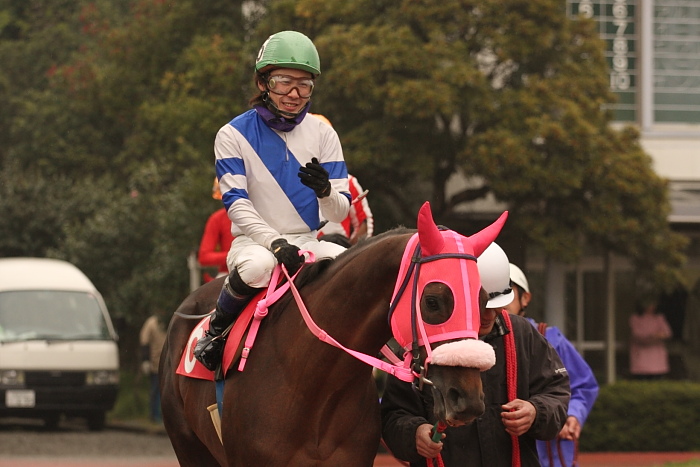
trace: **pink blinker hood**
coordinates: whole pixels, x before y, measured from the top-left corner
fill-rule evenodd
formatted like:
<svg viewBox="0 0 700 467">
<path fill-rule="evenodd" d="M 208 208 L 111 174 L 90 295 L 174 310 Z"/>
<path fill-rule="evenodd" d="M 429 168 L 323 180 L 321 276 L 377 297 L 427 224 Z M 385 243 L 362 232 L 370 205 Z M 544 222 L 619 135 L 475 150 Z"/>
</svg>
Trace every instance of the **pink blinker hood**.
<svg viewBox="0 0 700 467">
<path fill-rule="evenodd" d="M 430 206 L 427 201 L 420 209 L 418 217 L 418 232 L 410 239 L 404 252 L 397 282 L 392 298 L 393 311 L 390 320 L 393 336 L 405 350 L 410 350 L 413 339 L 412 313 L 415 305 L 418 345 L 425 345 L 432 363 L 453 366 L 467 366 L 488 369 L 496 362 L 492 347 L 478 340 L 480 324 L 479 294 L 481 286 L 476 259 L 495 239 L 502 229 L 508 213 L 504 212 L 494 223 L 468 238 L 450 230 L 439 230 L 433 219 Z M 454 312 L 443 324 L 429 324 L 422 321 L 420 306 L 422 292 L 427 284 L 438 281 L 451 289 L 454 299 Z M 469 341 L 453 342 L 437 346 L 431 359 L 430 344 L 459 339 L 469 339 Z M 409 287 L 402 291 L 402 280 L 408 273 L 412 276 L 408 280 Z M 415 257 L 416 247 L 420 247 L 420 258 Z"/>
</svg>

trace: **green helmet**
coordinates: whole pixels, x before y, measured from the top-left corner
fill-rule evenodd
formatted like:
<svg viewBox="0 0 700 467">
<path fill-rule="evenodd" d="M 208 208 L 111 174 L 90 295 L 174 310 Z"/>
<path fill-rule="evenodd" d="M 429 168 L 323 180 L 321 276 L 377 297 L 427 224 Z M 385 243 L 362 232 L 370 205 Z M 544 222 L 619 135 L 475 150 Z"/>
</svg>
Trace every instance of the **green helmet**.
<svg viewBox="0 0 700 467">
<path fill-rule="evenodd" d="M 308 37 L 301 33 L 294 31 L 283 31 L 272 35 L 267 39 L 260 49 L 257 58 L 255 66 L 256 71 L 261 72 L 266 68 L 272 66 L 276 68 L 291 68 L 306 71 L 316 76 L 321 73 L 319 55 L 313 43 Z"/>
</svg>

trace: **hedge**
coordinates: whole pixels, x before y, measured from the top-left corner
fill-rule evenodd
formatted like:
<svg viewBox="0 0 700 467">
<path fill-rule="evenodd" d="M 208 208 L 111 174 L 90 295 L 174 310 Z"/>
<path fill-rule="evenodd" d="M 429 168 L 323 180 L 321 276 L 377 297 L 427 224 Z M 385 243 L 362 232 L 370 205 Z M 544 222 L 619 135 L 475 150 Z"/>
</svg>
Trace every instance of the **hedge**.
<svg viewBox="0 0 700 467">
<path fill-rule="evenodd" d="M 700 384 L 680 381 L 623 381 L 612 385 L 601 386 L 599 395 L 584 427 L 580 441 L 580 450 L 597 452 L 620 451 L 624 452 L 639 451 L 700 451 Z"/>
</svg>

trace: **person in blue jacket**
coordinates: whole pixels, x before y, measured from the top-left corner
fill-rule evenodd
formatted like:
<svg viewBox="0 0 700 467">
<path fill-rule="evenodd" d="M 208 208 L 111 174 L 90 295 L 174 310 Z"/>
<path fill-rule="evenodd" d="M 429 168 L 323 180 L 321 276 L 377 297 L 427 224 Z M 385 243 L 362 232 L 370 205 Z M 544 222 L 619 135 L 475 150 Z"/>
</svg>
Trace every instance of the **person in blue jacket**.
<svg viewBox="0 0 700 467">
<path fill-rule="evenodd" d="M 582 428 L 593 406 L 599 391 L 599 385 L 590 367 L 572 344 L 561 332 L 557 327 L 549 327 L 542 323 L 536 323 L 532 318 L 527 318 L 532 325 L 544 332 L 545 337 L 557 352 L 568 372 L 570 380 L 571 393 L 566 422 L 556 439 L 550 442 L 538 440 L 536 444 L 541 465 L 554 467 L 574 465 L 574 458 L 577 450 L 576 445 L 580 436 Z M 518 266 L 510 263 L 510 275 L 511 283 L 515 296 L 513 300 L 506 308 L 510 314 L 517 315 L 525 317 L 527 307 L 532 297 L 526 276 Z M 559 449 L 564 457 L 563 462 L 559 458 Z"/>
</svg>

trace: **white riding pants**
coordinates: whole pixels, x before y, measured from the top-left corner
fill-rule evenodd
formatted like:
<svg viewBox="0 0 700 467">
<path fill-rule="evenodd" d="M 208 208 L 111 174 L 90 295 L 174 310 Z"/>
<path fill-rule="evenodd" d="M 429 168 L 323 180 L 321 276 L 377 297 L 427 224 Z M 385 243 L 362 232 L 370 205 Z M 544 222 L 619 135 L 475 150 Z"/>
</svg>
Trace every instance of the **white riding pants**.
<svg viewBox="0 0 700 467">
<path fill-rule="evenodd" d="M 240 277 L 248 285 L 255 288 L 268 287 L 272 272 L 277 263 L 276 259 L 271 251 L 246 236 L 241 235 L 234 239 L 227 256 L 227 264 L 230 272 L 237 268 Z M 318 260 L 326 258 L 334 258 L 344 251 L 344 247 L 334 243 L 316 240 L 316 231 L 302 234 L 280 235 L 291 244 L 295 245 L 301 249 L 311 251 Z"/>
</svg>

